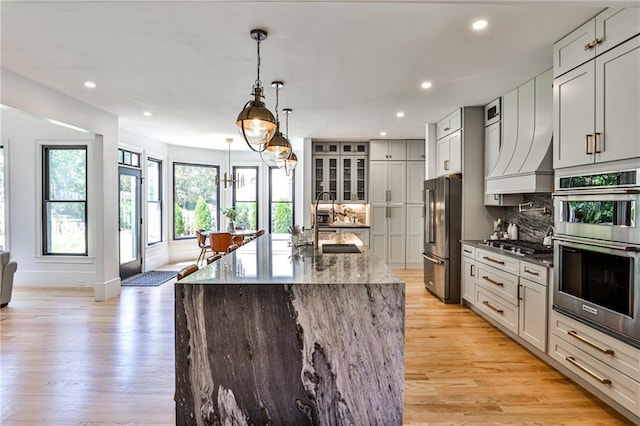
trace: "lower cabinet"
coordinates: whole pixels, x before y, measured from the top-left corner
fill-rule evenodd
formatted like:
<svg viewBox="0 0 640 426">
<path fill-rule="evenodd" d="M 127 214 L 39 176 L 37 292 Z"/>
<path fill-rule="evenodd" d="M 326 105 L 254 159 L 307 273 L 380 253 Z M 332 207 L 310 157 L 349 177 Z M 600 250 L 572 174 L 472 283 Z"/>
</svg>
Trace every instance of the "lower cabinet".
<svg viewBox="0 0 640 426">
<path fill-rule="evenodd" d="M 542 352 L 547 352 L 547 302 L 549 269 L 544 266 L 468 245 L 462 244 L 462 297 L 482 315 L 519 337 Z"/>
<path fill-rule="evenodd" d="M 640 417 L 640 349 L 633 347 L 588 326 L 556 312 L 552 311 L 550 317 L 551 322 L 548 354 L 566 368 L 634 414 Z"/>
<path fill-rule="evenodd" d="M 387 265 L 397 268 L 405 268 L 405 248 L 406 244 L 405 231 L 405 220 L 406 210 L 404 204 L 390 205 L 378 205 L 372 204 L 370 210 L 371 214 L 370 227 L 370 247 L 373 253 L 382 259 Z"/>
</svg>

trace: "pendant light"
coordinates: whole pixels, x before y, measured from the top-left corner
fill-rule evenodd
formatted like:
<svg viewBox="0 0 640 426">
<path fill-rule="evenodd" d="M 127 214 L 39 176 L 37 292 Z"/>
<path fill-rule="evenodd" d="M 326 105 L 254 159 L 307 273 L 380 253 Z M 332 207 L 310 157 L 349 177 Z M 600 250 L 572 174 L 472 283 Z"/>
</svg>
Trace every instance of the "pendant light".
<svg viewBox="0 0 640 426">
<path fill-rule="evenodd" d="M 265 164 L 271 167 L 276 167 L 280 168 L 284 166 L 284 161 L 289 157 L 292 150 L 291 145 L 287 138 L 281 134 L 279 123 L 279 89 L 283 87 L 284 83 L 281 81 L 275 81 L 270 84 L 271 86 L 276 89 L 276 103 L 275 107 L 276 117 L 276 130 L 274 136 L 267 144 L 265 150 L 260 153 Z"/>
<path fill-rule="evenodd" d="M 218 184 L 222 183 L 224 189 L 230 188 L 234 185 L 236 185 L 236 189 L 244 187 L 244 177 L 242 176 L 238 179 L 234 176 L 232 172 L 231 159 L 231 145 L 234 141 L 233 138 L 227 138 L 226 141 L 228 144 L 228 164 L 227 162 L 228 171 L 229 172 L 225 171 L 222 179 L 218 178 Z"/>
<path fill-rule="evenodd" d="M 297 166 L 298 160 L 296 155 L 291 148 L 290 154 L 288 158 L 284 160 L 284 167 L 286 175 L 289 176 Z M 283 109 L 283 113 L 285 113 L 286 119 L 286 136 L 288 140 L 288 137 L 289 130 L 288 127 L 289 115 L 292 111 L 291 107 Z"/>
<path fill-rule="evenodd" d="M 253 87 L 253 93 L 254 99 L 247 102 L 237 118 L 236 124 L 240 133 L 247 144 L 253 151 L 260 152 L 266 150 L 267 143 L 271 140 L 275 133 L 277 126 L 276 121 L 273 115 L 266 107 L 262 100 L 263 96 L 263 90 L 260 79 L 260 43 L 267 38 L 267 32 L 260 29 L 253 29 L 250 33 L 251 38 L 257 42 L 257 77 Z"/>
</svg>

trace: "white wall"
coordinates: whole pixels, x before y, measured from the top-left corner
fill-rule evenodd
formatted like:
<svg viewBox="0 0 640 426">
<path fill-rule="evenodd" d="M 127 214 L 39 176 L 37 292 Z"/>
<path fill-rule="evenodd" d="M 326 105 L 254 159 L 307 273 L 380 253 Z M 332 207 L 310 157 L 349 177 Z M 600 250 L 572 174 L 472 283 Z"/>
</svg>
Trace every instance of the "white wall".
<svg viewBox="0 0 640 426">
<path fill-rule="evenodd" d="M 36 180 L 40 174 L 37 139 L 50 139 L 49 135 L 41 132 L 48 130 L 37 126 L 22 129 L 11 135 L 10 121 L 3 122 L 2 139 L 8 141 L 10 170 L 8 178 L 8 189 L 10 193 L 9 222 L 12 250 L 15 246 L 18 269 L 15 278 L 15 285 L 58 286 L 81 285 L 93 286 L 95 300 L 105 300 L 120 293 L 120 282 L 118 271 L 117 232 L 117 209 L 105 207 L 117 205 L 117 146 L 118 128 L 117 117 L 66 96 L 2 68 L 1 95 L 0 103 L 15 108 L 35 117 L 55 120 L 88 130 L 89 162 L 92 166 L 88 178 L 91 183 L 91 193 L 88 229 L 89 237 L 89 257 L 49 256 L 45 259 L 40 254 L 39 237 L 35 234 L 40 227 L 40 220 L 36 204 Z M 21 143 L 13 143 L 14 136 Z"/>
</svg>

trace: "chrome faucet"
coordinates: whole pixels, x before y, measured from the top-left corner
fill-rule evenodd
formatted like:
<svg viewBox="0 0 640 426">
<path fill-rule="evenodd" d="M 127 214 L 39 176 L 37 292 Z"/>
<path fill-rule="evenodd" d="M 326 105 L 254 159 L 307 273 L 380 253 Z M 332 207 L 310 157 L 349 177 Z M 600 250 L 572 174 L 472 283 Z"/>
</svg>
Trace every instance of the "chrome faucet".
<svg viewBox="0 0 640 426">
<path fill-rule="evenodd" d="M 332 216 L 335 209 L 335 200 L 333 196 L 330 192 L 326 191 L 321 191 L 317 196 L 315 201 L 314 216 L 313 226 L 314 230 L 314 239 L 313 241 L 315 249 L 319 247 L 318 240 L 318 232 L 317 213 L 319 200 L 327 193 L 332 201 Z"/>
</svg>

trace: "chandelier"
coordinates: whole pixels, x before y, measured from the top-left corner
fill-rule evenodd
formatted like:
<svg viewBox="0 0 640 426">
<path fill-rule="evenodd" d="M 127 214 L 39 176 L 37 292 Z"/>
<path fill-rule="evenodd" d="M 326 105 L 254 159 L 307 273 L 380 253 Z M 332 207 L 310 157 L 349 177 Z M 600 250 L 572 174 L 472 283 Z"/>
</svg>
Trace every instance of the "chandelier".
<svg viewBox="0 0 640 426">
<path fill-rule="evenodd" d="M 251 38 L 256 41 L 257 47 L 257 77 L 254 83 L 252 95 L 255 97 L 246 103 L 243 109 L 239 114 L 236 121 L 239 131 L 241 135 L 249 147 L 254 151 L 259 152 L 264 151 L 267 147 L 268 142 L 272 139 L 277 129 L 277 122 L 273 115 L 266 107 L 262 100 L 263 96 L 263 90 L 260 78 L 260 43 L 267 38 L 267 32 L 260 29 L 253 29 L 250 33 Z"/>
<path fill-rule="evenodd" d="M 224 171 L 223 178 L 219 180 L 218 184 L 222 183 L 224 189 L 230 188 L 235 184 L 237 188 L 242 188 L 244 185 L 244 176 L 240 176 L 239 179 L 235 177 L 232 171 L 231 160 L 231 145 L 234 141 L 233 138 L 227 138 L 226 141 L 228 144 L 228 165 L 227 163 L 228 171 Z"/>
</svg>

